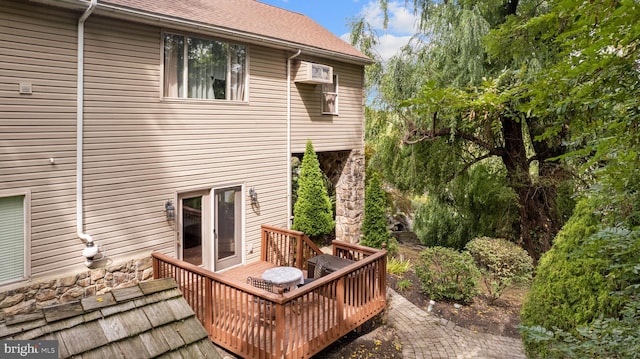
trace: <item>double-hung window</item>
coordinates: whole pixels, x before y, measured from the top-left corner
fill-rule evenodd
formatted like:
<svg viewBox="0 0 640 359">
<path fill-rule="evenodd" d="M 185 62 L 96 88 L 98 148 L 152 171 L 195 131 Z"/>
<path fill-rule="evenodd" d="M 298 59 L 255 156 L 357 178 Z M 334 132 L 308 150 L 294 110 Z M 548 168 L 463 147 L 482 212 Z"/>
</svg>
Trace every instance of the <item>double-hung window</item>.
<svg viewBox="0 0 640 359">
<path fill-rule="evenodd" d="M 246 88 L 247 50 L 244 45 L 233 44 L 217 40 L 165 33 L 164 38 L 164 97 L 173 98 L 212 99 L 218 99 L 234 101 L 246 101 Z"/>
<path fill-rule="evenodd" d="M 326 84 L 322 84 L 322 113 L 325 114 L 338 115 L 338 76 L 333 74 L 333 83 Z"/>
<path fill-rule="evenodd" d="M 28 275 L 28 247 L 27 243 L 28 239 L 27 233 L 28 233 L 25 208 L 27 201 L 25 195 L 16 195 L 10 196 L 0 197 L 0 284 L 18 281 L 26 279 Z"/>
</svg>

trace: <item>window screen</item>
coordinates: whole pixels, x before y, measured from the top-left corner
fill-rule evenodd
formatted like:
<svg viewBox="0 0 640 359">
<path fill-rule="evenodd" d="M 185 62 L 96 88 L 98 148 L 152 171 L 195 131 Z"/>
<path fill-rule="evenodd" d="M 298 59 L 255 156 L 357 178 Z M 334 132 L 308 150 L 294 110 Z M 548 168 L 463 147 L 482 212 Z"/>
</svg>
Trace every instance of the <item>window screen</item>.
<svg viewBox="0 0 640 359">
<path fill-rule="evenodd" d="M 25 233 L 24 196 L 12 196 L 10 197 L 0 197 L 0 283 L 20 280 L 25 278 Z"/>
</svg>

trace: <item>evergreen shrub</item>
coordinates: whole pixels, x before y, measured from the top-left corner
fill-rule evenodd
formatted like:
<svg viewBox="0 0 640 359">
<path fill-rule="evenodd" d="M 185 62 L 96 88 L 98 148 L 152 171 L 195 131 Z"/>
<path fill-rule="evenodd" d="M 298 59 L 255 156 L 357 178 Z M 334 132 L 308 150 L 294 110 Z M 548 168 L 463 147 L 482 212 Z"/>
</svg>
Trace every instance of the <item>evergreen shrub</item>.
<svg viewBox="0 0 640 359">
<path fill-rule="evenodd" d="M 602 241 L 589 240 L 599 230 L 602 217 L 595 205 L 586 199 L 577 204 L 573 215 L 558 234 L 552 248 L 540 259 L 532 285 L 521 310 L 521 323 L 524 327 L 573 332 L 579 327 L 587 325 L 602 317 L 617 317 L 622 309 L 623 296 L 617 295 L 613 292 L 621 290 L 614 275 L 610 271 L 614 263 L 611 256 L 602 254 Z M 527 353 L 530 357 L 548 357 L 550 352 L 549 344 L 535 339 L 525 331 L 523 339 Z"/>
<path fill-rule="evenodd" d="M 397 243 L 391 235 L 387 226 L 387 222 L 385 214 L 386 203 L 386 194 L 382 188 L 379 175 L 373 171 L 365 189 L 365 199 L 364 218 L 361 229 L 362 233 L 360 244 L 374 248 L 382 248 L 382 244 L 386 245 L 389 254 L 392 255 L 397 251 Z"/>
<path fill-rule="evenodd" d="M 298 182 L 297 199 L 293 210 L 294 214 L 292 229 L 303 232 L 315 240 L 323 235 L 331 233 L 334 229 L 335 223 L 332 211 L 332 206 L 324 182 L 318 159 L 313 147 L 312 142 L 309 140 L 306 145 L 306 149 L 302 161 Z"/>
</svg>

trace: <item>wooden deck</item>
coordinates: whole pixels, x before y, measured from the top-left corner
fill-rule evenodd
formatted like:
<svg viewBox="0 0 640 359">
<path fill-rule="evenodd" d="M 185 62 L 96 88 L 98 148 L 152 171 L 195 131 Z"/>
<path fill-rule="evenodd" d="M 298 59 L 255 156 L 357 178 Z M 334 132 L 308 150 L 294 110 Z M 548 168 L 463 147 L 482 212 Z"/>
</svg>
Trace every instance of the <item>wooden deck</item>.
<svg viewBox="0 0 640 359">
<path fill-rule="evenodd" d="M 219 275 L 231 281 L 246 283 L 246 278 L 250 276 L 259 277 L 265 270 L 276 267 L 276 265 L 269 262 L 259 261 L 257 262 L 251 263 L 243 266 L 239 266 L 219 273 Z"/>
<path fill-rule="evenodd" d="M 212 341 L 242 357 L 251 358 L 309 358 L 386 308 L 386 251 L 334 241 L 333 255 L 354 260 L 353 264 L 287 293 L 275 294 L 245 284 L 246 276 L 258 276 L 267 269 L 279 265 L 292 265 L 302 269 L 307 260 L 321 251 L 301 233 L 263 226 L 263 240 L 261 261 L 220 273 L 214 273 L 154 252 L 154 278 L 173 277 L 181 288 L 185 297 L 207 330 Z"/>
</svg>

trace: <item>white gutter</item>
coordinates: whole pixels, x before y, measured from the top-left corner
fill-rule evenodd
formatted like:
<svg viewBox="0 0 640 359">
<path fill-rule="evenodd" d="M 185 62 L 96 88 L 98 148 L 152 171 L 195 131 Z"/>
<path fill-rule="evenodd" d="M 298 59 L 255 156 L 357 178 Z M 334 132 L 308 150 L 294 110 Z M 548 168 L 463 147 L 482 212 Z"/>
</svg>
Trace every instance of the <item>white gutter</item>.
<svg viewBox="0 0 640 359">
<path fill-rule="evenodd" d="M 84 24 L 86 20 L 93 12 L 97 4 L 97 0 L 91 0 L 90 4 L 80 18 L 78 22 L 77 51 L 77 124 L 76 129 L 77 135 L 76 142 L 76 208 L 77 236 L 85 242 L 87 246 L 83 252 L 84 257 L 90 257 L 84 254 L 88 247 L 93 247 L 93 238 L 88 234 L 84 233 L 83 227 L 83 123 L 84 111 L 83 107 L 84 95 Z M 87 252 L 93 252 L 93 249 Z"/>
<path fill-rule="evenodd" d="M 300 48 L 295 54 L 287 58 L 287 229 L 290 229 L 291 227 L 292 210 L 291 205 L 292 180 L 291 175 L 291 60 L 295 58 L 301 54 Z"/>
</svg>

